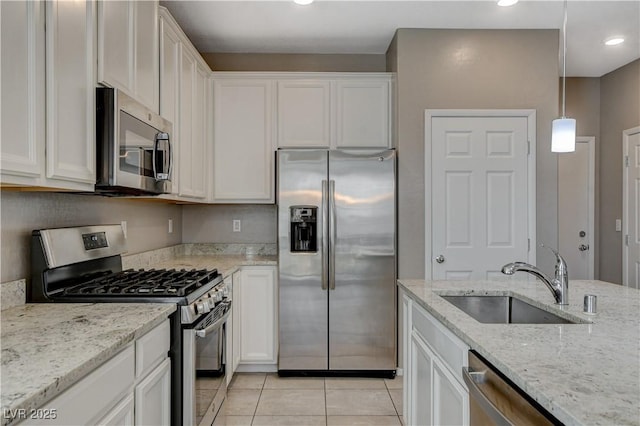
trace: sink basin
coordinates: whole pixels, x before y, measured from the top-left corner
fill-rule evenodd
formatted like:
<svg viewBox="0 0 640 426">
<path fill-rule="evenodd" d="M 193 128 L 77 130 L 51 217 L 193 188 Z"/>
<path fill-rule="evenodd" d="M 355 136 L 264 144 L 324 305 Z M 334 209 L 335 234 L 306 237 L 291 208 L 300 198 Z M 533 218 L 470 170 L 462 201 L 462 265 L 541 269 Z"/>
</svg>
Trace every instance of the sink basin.
<svg viewBox="0 0 640 426">
<path fill-rule="evenodd" d="M 517 298 L 510 296 L 440 296 L 481 323 L 506 324 L 575 324 L 576 322 L 561 317 L 532 305 Z"/>
</svg>

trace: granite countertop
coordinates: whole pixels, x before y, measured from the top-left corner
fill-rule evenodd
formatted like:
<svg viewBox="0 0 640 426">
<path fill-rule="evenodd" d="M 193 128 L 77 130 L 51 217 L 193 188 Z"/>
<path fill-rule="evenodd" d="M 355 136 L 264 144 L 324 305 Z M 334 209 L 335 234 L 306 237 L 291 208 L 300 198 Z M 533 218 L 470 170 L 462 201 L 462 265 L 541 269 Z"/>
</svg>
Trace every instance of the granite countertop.
<svg viewBox="0 0 640 426">
<path fill-rule="evenodd" d="M 38 408 L 65 390 L 123 349 L 127 344 L 142 336 L 164 320 L 177 309 L 174 304 L 130 303 L 76 303 L 68 304 L 48 303 L 44 304 L 28 304 L 3 310 L 1 314 L 1 362 L 0 407 L 5 414 L 10 410 Z M 2 416 L 1 425 L 10 423 L 9 416 Z"/>
<path fill-rule="evenodd" d="M 570 304 L 562 309 L 556 305 L 550 292 L 541 281 L 518 281 L 511 279 L 500 281 L 432 281 L 403 279 L 398 281 L 399 286 L 468 345 L 484 357 L 517 385 L 566 425 L 640 425 L 640 291 L 600 281 L 571 281 L 569 285 Z M 565 317 L 572 316 L 587 323 L 556 325 L 494 324 L 481 324 L 438 295 L 463 295 L 467 294 L 513 295 Z M 584 294 L 597 294 L 597 314 L 591 315 L 582 312 Z"/>
<path fill-rule="evenodd" d="M 212 269 L 216 268 L 220 274 L 224 277 L 232 274 L 243 266 L 260 266 L 264 265 L 273 266 L 277 265 L 277 256 L 272 256 L 258 255 L 250 257 L 243 255 L 211 254 L 194 254 L 190 255 L 179 255 L 173 258 L 149 265 L 150 267 L 160 269 L 160 268 L 191 269 Z"/>
</svg>

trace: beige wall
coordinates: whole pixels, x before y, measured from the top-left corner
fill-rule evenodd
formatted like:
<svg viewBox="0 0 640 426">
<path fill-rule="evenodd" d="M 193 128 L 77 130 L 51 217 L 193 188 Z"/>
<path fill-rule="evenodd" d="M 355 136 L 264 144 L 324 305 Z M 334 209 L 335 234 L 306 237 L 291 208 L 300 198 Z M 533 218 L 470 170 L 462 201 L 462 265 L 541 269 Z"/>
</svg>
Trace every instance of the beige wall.
<svg viewBox="0 0 640 426">
<path fill-rule="evenodd" d="M 386 59 L 384 54 L 377 55 L 373 54 L 289 54 L 231 53 L 202 53 L 203 57 L 213 71 L 285 71 L 342 72 L 384 72 L 386 68 Z"/>
<path fill-rule="evenodd" d="M 89 195 L 25 192 L 18 192 L 2 190 L 0 197 L 1 222 L 0 283 L 30 277 L 30 236 L 33 229 L 101 224 L 119 224 L 123 219 L 127 221 L 128 237 L 127 241 L 129 253 L 135 253 L 180 244 L 182 240 L 182 207 L 163 203 L 111 198 Z M 173 219 L 174 229 L 173 234 L 168 233 L 168 218 Z"/>
<path fill-rule="evenodd" d="M 276 205 L 189 205 L 183 207 L 183 243 L 276 243 L 277 239 L 276 232 Z M 241 232 L 232 232 L 232 224 L 235 219 L 241 220 Z"/>
<path fill-rule="evenodd" d="M 600 160 L 600 188 L 599 216 L 600 232 L 599 237 L 600 257 L 600 279 L 616 283 L 622 283 L 622 232 L 615 232 L 615 219 L 622 219 L 622 131 L 640 125 L 640 60 L 637 60 L 601 77 L 600 134 L 601 141 L 598 152 Z"/>
<path fill-rule="evenodd" d="M 557 157 L 550 152 L 550 138 L 551 122 L 558 114 L 558 30 L 459 30 L 399 29 L 388 51 L 388 71 L 397 71 L 399 188 L 399 278 L 419 278 L 424 276 L 424 109 L 537 109 L 537 240 L 557 247 Z M 538 249 L 538 262 L 547 272 L 552 272 L 553 258 Z"/>
</svg>

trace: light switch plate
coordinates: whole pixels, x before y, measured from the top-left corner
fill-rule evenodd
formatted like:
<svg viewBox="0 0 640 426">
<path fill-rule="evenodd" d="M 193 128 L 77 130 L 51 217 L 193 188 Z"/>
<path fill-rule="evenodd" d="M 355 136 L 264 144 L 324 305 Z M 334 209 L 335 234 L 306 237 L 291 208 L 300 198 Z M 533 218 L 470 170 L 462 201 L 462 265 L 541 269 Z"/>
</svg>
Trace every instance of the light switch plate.
<svg viewBox="0 0 640 426">
<path fill-rule="evenodd" d="M 616 232 L 621 232 L 622 228 L 622 226 L 621 219 L 616 219 L 615 224 L 615 228 Z"/>
</svg>

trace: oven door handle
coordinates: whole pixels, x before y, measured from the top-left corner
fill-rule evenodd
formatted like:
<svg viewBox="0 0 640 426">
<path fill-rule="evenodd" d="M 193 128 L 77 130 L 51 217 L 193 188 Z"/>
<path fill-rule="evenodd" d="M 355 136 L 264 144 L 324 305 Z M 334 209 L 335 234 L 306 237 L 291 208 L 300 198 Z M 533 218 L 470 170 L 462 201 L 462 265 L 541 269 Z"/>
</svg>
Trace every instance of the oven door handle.
<svg viewBox="0 0 640 426">
<path fill-rule="evenodd" d="M 195 331 L 196 337 L 204 338 L 208 335 L 207 334 L 219 328 L 227 319 L 229 315 L 231 310 L 229 309 L 228 309 L 223 316 L 212 324 L 203 329 Z"/>
</svg>

